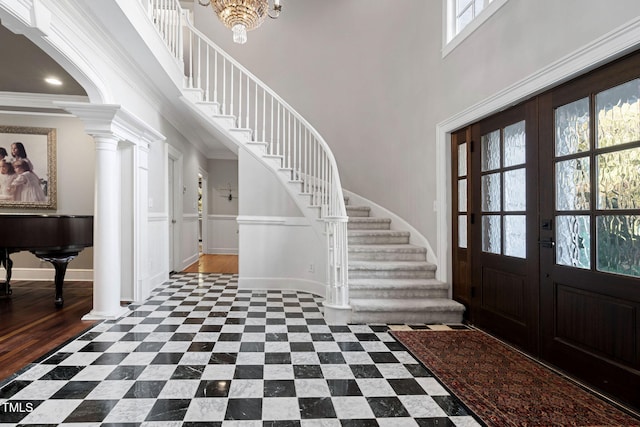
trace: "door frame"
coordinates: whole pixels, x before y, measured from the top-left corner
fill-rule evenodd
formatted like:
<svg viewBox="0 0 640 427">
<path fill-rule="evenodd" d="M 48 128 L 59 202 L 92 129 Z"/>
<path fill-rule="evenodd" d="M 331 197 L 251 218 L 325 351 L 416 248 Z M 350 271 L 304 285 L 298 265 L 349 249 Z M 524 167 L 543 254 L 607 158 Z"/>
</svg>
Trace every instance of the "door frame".
<svg viewBox="0 0 640 427">
<path fill-rule="evenodd" d="M 451 200 L 451 137 L 452 133 L 508 107 L 517 104 L 534 95 L 615 59 L 638 48 L 640 44 L 640 20 L 634 19 L 615 30 L 604 35 L 598 39 L 584 45 L 511 85 L 456 113 L 436 125 L 436 212 L 437 234 L 436 251 L 438 258 L 438 268 L 435 275 L 439 280 L 450 283 L 452 275 L 452 263 L 450 253 L 452 247 L 451 218 L 450 212 Z"/>
<path fill-rule="evenodd" d="M 168 144 L 167 161 L 167 204 L 166 209 L 167 213 L 168 253 L 168 272 L 179 271 L 183 268 L 182 264 L 181 249 L 181 238 L 182 234 L 181 229 L 182 225 L 183 187 L 183 157 L 182 153 Z M 173 178 L 172 182 L 169 182 L 171 175 Z M 172 168 L 172 173 L 169 172 L 168 168 Z"/>
</svg>

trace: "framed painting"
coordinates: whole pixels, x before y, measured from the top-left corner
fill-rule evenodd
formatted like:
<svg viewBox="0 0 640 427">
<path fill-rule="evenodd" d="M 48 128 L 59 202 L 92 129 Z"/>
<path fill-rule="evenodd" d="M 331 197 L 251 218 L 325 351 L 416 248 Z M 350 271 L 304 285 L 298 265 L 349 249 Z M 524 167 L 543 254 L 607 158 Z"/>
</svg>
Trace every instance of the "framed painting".
<svg viewBox="0 0 640 427">
<path fill-rule="evenodd" d="M 57 199 L 56 176 L 56 129 L 50 128 L 9 126 L 0 126 L 0 208 L 12 208 L 55 209 Z"/>
</svg>

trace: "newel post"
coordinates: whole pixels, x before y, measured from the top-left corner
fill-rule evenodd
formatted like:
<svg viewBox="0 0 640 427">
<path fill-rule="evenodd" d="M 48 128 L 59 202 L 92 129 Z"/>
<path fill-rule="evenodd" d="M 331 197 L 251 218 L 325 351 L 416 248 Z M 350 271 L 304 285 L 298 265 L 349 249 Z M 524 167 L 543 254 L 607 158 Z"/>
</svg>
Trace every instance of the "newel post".
<svg viewBox="0 0 640 427">
<path fill-rule="evenodd" d="M 348 217 L 325 217 L 327 244 L 327 277 L 328 281 L 326 298 L 324 304 L 324 315 L 325 319 L 328 324 L 345 324 L 350 322 L 351 318 L 351 308 L 349 304 L 348 265 L 347 230 Z"/>
</svg>

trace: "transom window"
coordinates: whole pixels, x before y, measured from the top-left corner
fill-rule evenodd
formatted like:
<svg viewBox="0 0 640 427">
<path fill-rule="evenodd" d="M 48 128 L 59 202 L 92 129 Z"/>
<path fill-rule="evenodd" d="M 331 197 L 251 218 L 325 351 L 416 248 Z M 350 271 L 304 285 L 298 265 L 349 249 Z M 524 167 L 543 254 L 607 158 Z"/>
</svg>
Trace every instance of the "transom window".
<svg viewBox="0 0 640 427">
<path fill-rule="evenodd" d="M 444 27 L 445 31 L 443 39 L 443 57 L 449 53 L 503 5 L 508 1 L 506 0 L 443 0 L 446 13 Z"/>
</svg>

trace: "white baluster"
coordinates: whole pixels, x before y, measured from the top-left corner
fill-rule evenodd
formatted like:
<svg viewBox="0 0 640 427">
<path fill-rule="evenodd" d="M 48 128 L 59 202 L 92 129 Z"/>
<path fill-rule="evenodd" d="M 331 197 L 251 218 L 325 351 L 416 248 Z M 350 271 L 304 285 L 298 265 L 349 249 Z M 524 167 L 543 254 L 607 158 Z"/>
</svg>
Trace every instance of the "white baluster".
<svg viewBox="0 0 640 427">
<path fill-rule="evenodd" d="M 213 100 L 214 102 L 218 102 L 218 55 L 217 51 L 214 51 L 214 84 Z"/>
<path fill-rule="evenodd" d="M 226 74 L 227 62 L 226 58 L 223 58 L 223 79 L 222 90 L 223 94 L 222 105 L 222 114 L 226 114 L 227 109 L 226 108 L 226 90 L 227 86 L 226 81 Z"/>
<path fill-rule="evenodd" d="M 206 51 L 206 62 L 205 67 L 206 71 L 205 78 L 205 101 L 209 102 L 210 98 L 209 92 L 210 90 L 210 60 L 209 51 L 210 51 L 208 46 L 205 47 Z"/>
<path fill-rule="evenodd" d="M 242 91 L 243 87 L 242 82 L 242 78 L 243 74 L 239 69 L 238 71 L 238 88 L 239 92 L 238 97 L 238 104 L 237 127 L 240 128 L 242 127 L 243 103 L 243 96 Z"/>
<path fill-rule="evenodd" d="M 250 80 L 248 75 L 245 77 L 247 78 L 246 89 L 246 104 L 245 123 L 245 128 L 249 129 L 250 111 Z"/>
<path fill-rule="evenodd" d="M 198 38 L 197 51 L 197 88 L 200 89 L 202 88 L 201 81 L 201 75 L 202 71 L 201 64 L 201 38 Z"/>
<path fill-rule="evenodd" d="M 262 90 L 263 98 L 262 113 L 263 111 L 262 120 L 262 138 L 263 142 L 266 141 L 266 91 Z M 257 91 L 257 83 L 256 81 L 256 93 Z"/>
<path fill-rule="evenodd" d="M 271 122 L 270 131 L 270 154 L 273 155 L 274 137 L 274 99 L 272 95 L 271 97 L 270 118 L 270 124 Z"/>
<path fill-rule="evenodd" d="M 193 34 L 191 31 L 189 34 L 189 74 L 188 78 L 189 84 L 189 88 L 193 88 Z"/>
<path fill-rule="evenodd" d="M 234 68 L 233 64 L 230 64 L 230 91 L 229 96 L 230 100 L 229 113 L 230 115 L 234 115 L 233 102 L 234 104 L 234 81 L 233 76 L 234 72 Z"/>
</svg>

